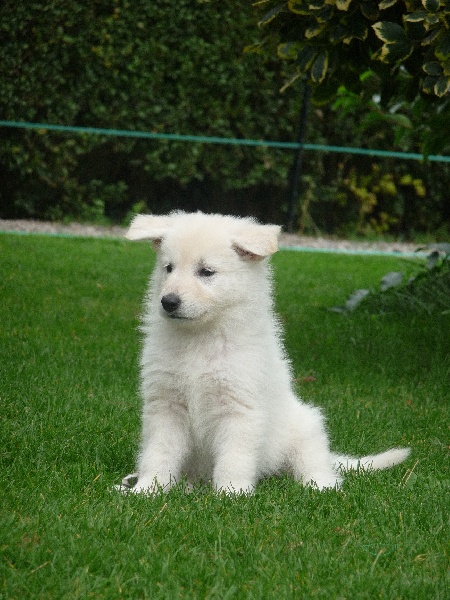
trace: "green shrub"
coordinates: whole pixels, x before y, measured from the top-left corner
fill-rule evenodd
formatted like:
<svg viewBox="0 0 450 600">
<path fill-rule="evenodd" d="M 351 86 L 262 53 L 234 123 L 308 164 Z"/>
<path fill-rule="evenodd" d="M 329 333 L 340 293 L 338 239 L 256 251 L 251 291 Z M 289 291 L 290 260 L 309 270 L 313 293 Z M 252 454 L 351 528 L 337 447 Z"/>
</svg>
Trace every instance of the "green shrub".
<svg viewBox="0 0 450 600">
<path fill-rule="evenodd" d="M 359 289 L 351 294 L 344 306 L 333 307 L 331 311 L 346 314 L 357 309 L 368 314 L 377 315 L 389 313 L 396 315 L 414 313 L 446 316 L 450 314 L 450 243 L 441 243 L 439 244 L 431 244 L 427 247 L 432 249 L 424 266 L 420 268 L 411 276 L 405 277 L 403 272 L 397 271 L 388 273 L 383 276 L 378 289 Z"/>
<path fill-rule="evenodd" d="M 251 3 L 240 3 L 238 8 L 219 0 L 181 0 L 177 3 L 118 0 L 84 2 L 74 0 L 46 3 L 7 0 L 0 5 L 0 115 L 7 120 L 209 136 L 295 141 L 301 95 L 295 86 L 280 94 L 289 64 L 257 52 L 243 52 L 259 42 L 258 17 Z M 126 220 L 135 207 L 158 213 L 178 208 L 252 214 L 266 221 L 285 221 L 288 178 L 294 152 L 274 148 L 192 143 L 18 129 L 0 127 L 0 218 L 30 217 L 47 219 Z M 449 220 L 448 194 L 450 173 L 446 165 L 376 159 L 343 154 L 305 152 L 302 186 L 297 213 L 302 230 L 344 234 L 384 233 L 405 236 L 442 229 L 441 235 L 446 237 L 445 223 Z M 411 105 L 404 96 L 396 106 L 383 107 L 372 99 L 381 90 L 381 78 L 368 74 L 361 83 L 363 91 L 357 94 L 341 87 L 335 105 L 310 108 L 306 140 L 310 143 L 420 151 L 426 139 L 428 153 L 441 147 L 449 121 L 445 110 L 438 112 L 418 101 Z M 398 191 L 395 195 L 375 190 L 379 181 L 392 181 Z M 422 181 L 420 188 L 401 181 Z M 365 202 L 373 194 L 377 202 Z"/>
</svg>

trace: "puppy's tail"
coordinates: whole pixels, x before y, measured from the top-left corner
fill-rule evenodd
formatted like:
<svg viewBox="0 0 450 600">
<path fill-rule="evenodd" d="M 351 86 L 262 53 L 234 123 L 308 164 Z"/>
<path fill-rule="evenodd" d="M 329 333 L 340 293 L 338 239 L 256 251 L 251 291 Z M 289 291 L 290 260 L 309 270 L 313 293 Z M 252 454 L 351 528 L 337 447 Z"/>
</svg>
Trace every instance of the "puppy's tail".
<svg viewBox="0 0 450 600">
<path fill-rule="evenodd" d="M 393 448 L 381 453 L 358 458 L 340 455 L 333 455 L 334 467 L 338 469 L 342 469 L 346 471 L 351 470 L 357 470 L 361 468 L 371 470 L 379 470 L 388 468 L 403 462 L 409 455 L 412 449 L 408 448 Z"/>
</svg>

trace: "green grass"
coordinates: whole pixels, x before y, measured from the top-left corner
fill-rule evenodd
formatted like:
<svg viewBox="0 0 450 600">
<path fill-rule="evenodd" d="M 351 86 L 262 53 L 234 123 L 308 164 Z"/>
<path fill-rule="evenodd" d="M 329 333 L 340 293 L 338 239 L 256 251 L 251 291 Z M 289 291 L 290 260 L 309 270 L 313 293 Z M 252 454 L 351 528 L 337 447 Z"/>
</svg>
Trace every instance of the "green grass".
<svg viewBox="0 0 450 600">
<path fill-rule="evenodd" d="M 1 466 L 2 500 L 0 518 L 1 576 L 0 599 L 118 598 L 207 598 L 440 599 L 449 598 L 448 565 L 448 413 L 450 389 L 450 316 L 399 315 L 395 316 L 338 315 L 325 309 L 343 302 L 355 288 L 375 285 L 386 271 L 405 269 L 402 259 L 286 252 L 274 256 L 277 305 L 286 329 L 286 343 L 302 397 L 325 407 L 335 450 L 356 453 L 378 451 L 394 445 L 411 445 L 414 451 L 408 462 L 389 471 L 347 476 L 342 491 L 315 492 L 285 478 L 263 480 L 252 497 L 225 498 L 202 488 L 187 496 L 178 489 L 154 499 L 110 493 L 109 488 L 133 468 L 139 432 L 138 368 L 139 337 L 136 328 L 147 278 L 154 260 L 148 245 L 115 240 L 96 240 L 2 234 L 0 238 L 0 401 L 2 421 Z"/>
</svg>

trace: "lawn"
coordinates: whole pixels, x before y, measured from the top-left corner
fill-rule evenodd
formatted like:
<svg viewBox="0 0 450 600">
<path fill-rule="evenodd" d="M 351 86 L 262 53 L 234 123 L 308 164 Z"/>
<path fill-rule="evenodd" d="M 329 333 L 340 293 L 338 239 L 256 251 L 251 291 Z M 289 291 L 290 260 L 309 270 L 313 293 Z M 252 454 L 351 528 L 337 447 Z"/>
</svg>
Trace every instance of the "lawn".
<svg viewBox="0 0 450 600">
<path fill-rule="evenodd" d="M 325 309 L 343 302 L 355 288 L 372 286 L 389 270 L 415 271 L 414 261 L 394 257 L 354 256 L 283 251 L 274 256 L 276 305 L 286 330 L 286 343 L 300 395 L 325 409 L 335 450 L 351 453 L 370 453 L 398 445 L 414 448 L 407 462 L 388 471 L 347 476 L 341 491 L 316 492 L 286 478 L 264 480 L 251 497 L 216 496 L 206 487 L 186 496 L 179 488 L 159 497 L 122 496 L 109 490 L 133 469 L 139 434 L 138 360 L 140 307 L 154 255 L 148 244 L 125 241 L 0 234 L 0 399 L 2 422 L 0 543 L 2 553 L 0 599 L 144 598 L 365 599 L 449 599 L 448 559 L 450 343 L 450 315 L 423 316 L 400 313 L 395 316 L 339 315 Z"/>
</svg>

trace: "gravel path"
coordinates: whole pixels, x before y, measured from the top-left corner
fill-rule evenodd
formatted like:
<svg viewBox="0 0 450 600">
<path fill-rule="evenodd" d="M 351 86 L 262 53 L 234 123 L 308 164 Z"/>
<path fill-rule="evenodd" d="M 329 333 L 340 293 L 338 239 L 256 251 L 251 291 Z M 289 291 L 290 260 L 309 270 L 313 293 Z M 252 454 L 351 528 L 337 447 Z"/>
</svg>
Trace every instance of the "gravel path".
<svg viewBox="0 0 450 600">
<path fill-rule="evenodd" d="M 390 252 L 406 253 L 413 252 L 418 248 L 416 243 L 386 242 L 352 241 L 318 237 L 302 236 L 282 233 L 280 240 L 280 246 L 301 247 L 315 249 L 325 249 L 345 251 Z M 59 234 L 92 237 L 123 237 L 125 232 L 124 228 L 117 226 L 107 226 L 87 225 L 76 223 L 66 224 L 29 220 L 6 220 L 0 219 L 0 231 L 13 232 L 51 234 Z"/>
</svg>

